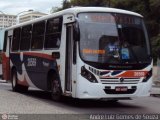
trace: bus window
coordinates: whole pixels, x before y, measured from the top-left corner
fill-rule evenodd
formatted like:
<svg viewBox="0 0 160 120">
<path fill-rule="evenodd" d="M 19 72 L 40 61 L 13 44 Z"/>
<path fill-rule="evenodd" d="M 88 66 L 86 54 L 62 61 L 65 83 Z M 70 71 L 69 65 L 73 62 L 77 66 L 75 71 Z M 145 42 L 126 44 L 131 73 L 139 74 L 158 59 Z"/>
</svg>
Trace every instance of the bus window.
<svg viewBox="0 0 160 120">
<path fill-rule="evenodd" d="M 45 21 L 37 23 L 36 22 L 33 26 L 32 39 L 31 45 L 31 49 L 42 49 L 43 47 L 44 36 L 45 28 Z"/>
<path fill-rule="evenodd" d="M 16 28 L 15 30 L 14 28 L 13 36 L 12 47 L 12 51 L 16 51 L 20 49 L 19 48 L 20 36 L 21 28 Z"/>
<path fill-rule="evenodd" d="M 4 41 L 3 48 L 3 52 L 6 52 L 7 42 L 8 31 L 5 31 Z"/>
<path fill-rule="evenodd" d="M 32 25 L 27 25 L 29 26 L 26 26 L 22 28 L 21 37 L 20 50 L 29 50 L 30 46 L 31 35 Z"/>
<path fill-rule="evenodd" d="M 60 46 L 60 39 L 62 27 L 62 18 L 54 18 L 52 19 L 51 19 L 47 21 L 47 25 L 45 39 L 45 48 L 49 49 L 52 48 L 59 48 Z"/>
</svg>

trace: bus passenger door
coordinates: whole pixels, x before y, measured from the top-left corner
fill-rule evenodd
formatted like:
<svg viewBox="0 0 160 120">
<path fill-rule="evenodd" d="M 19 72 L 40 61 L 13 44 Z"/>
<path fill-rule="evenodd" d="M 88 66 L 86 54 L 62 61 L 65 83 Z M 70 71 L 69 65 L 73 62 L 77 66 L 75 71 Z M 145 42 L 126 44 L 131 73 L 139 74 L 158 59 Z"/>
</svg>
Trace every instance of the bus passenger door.
<svg viewBox="0 0 160 120">
<path fill-rule="evenodd" d="M 65 68 L 65 92 L 67 93 L 71 93 L 72 91 L 72 83 L 73 79 L 75 79 L 74 73 L 73 73 L 75 70 L 73 66 L 73 26 L 72 24 L 68 24 L 66 27 L 66 53 Z"/>
</svg>

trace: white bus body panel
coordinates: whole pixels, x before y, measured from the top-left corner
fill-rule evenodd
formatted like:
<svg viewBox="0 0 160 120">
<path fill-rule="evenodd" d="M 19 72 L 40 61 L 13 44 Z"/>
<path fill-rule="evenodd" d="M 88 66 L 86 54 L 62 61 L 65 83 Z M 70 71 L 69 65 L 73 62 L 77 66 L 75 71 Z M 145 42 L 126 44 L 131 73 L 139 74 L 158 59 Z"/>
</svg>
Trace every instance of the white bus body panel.
<svg viewBox="0 0 160 120">
<path fill-rule="evenodd" d="M 152 77 L 146 82 L 140 82 L 137 84 L 107 84 L 101 84 L 103 83 L 99 82 L 101 80 L 97 77 L 96 76 L 98 83 L 92 83 L 90 82 L 85 78 L 81 76 L 81 67 L 85 65 L 86 66 L 88 66 L 79 58 L 78 57 L 77 65 L 78 69 L 77 70 L 77 85 L 76 94 L 76 98 L 85 99 L 114 99 L 129 98 L 142 97 L 149 96 L 150 94 L 151 89 L 152 85 Z M 115 89 L 115 87 L 119 86 L 123 86 L 128 87 L 129 90 L 132 86 L 136 86 L 137 88 L 137 90 L 132 94 L 106 94 L 104 90 L 106 85 L 111 87 L 111 89 Z M 144 69 L 142 70 L 147 70 L 149 71 L 152 67 L 152 63 L 151 65 Z"/>
</svg>

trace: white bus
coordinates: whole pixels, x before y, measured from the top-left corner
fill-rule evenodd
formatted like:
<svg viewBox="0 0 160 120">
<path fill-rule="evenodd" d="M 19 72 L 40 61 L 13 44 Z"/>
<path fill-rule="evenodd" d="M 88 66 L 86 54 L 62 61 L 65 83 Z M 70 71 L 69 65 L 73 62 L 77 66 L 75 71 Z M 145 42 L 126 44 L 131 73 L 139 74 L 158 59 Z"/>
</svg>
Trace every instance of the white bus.
<svg viewBox="0 0 160 120">
<path fill-rule="evenodd" d="M 113 8 L 91 7 L 74 7 L 76 8 L 71 8 L 31 21 L 20 24 L 6 29 L 5 32 L 3 54 L 3 78 L 7 80 L 11 80 L 13 91 L 27 91 L 29 86 L 34 87 L 51 92 L 53 100 L 60 100 L 62 96 L 68 96 L 81 99 L 108 99 L 112 100 L 127 99 L 144 96 L 149 96 L 152 83 L 152 60 L 149 41 L 146 29 L 141 15 L 133 12 Z"/>
</svg>

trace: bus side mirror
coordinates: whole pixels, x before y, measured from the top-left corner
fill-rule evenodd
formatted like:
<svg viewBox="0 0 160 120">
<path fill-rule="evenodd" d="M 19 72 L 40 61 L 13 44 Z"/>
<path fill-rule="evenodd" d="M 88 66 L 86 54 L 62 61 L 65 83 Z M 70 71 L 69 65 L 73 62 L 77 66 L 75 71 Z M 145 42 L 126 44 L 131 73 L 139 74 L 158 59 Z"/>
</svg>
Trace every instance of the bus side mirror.
<svg viewBox="0 0 160 120">
<path fill-rule="evenodd" d="M 74 41 L 79 41 L 80 39 L 80 37 L 79 26 L 78 22 L 75 22 L 73 25 L 73 37 Z"/>
</svg>

